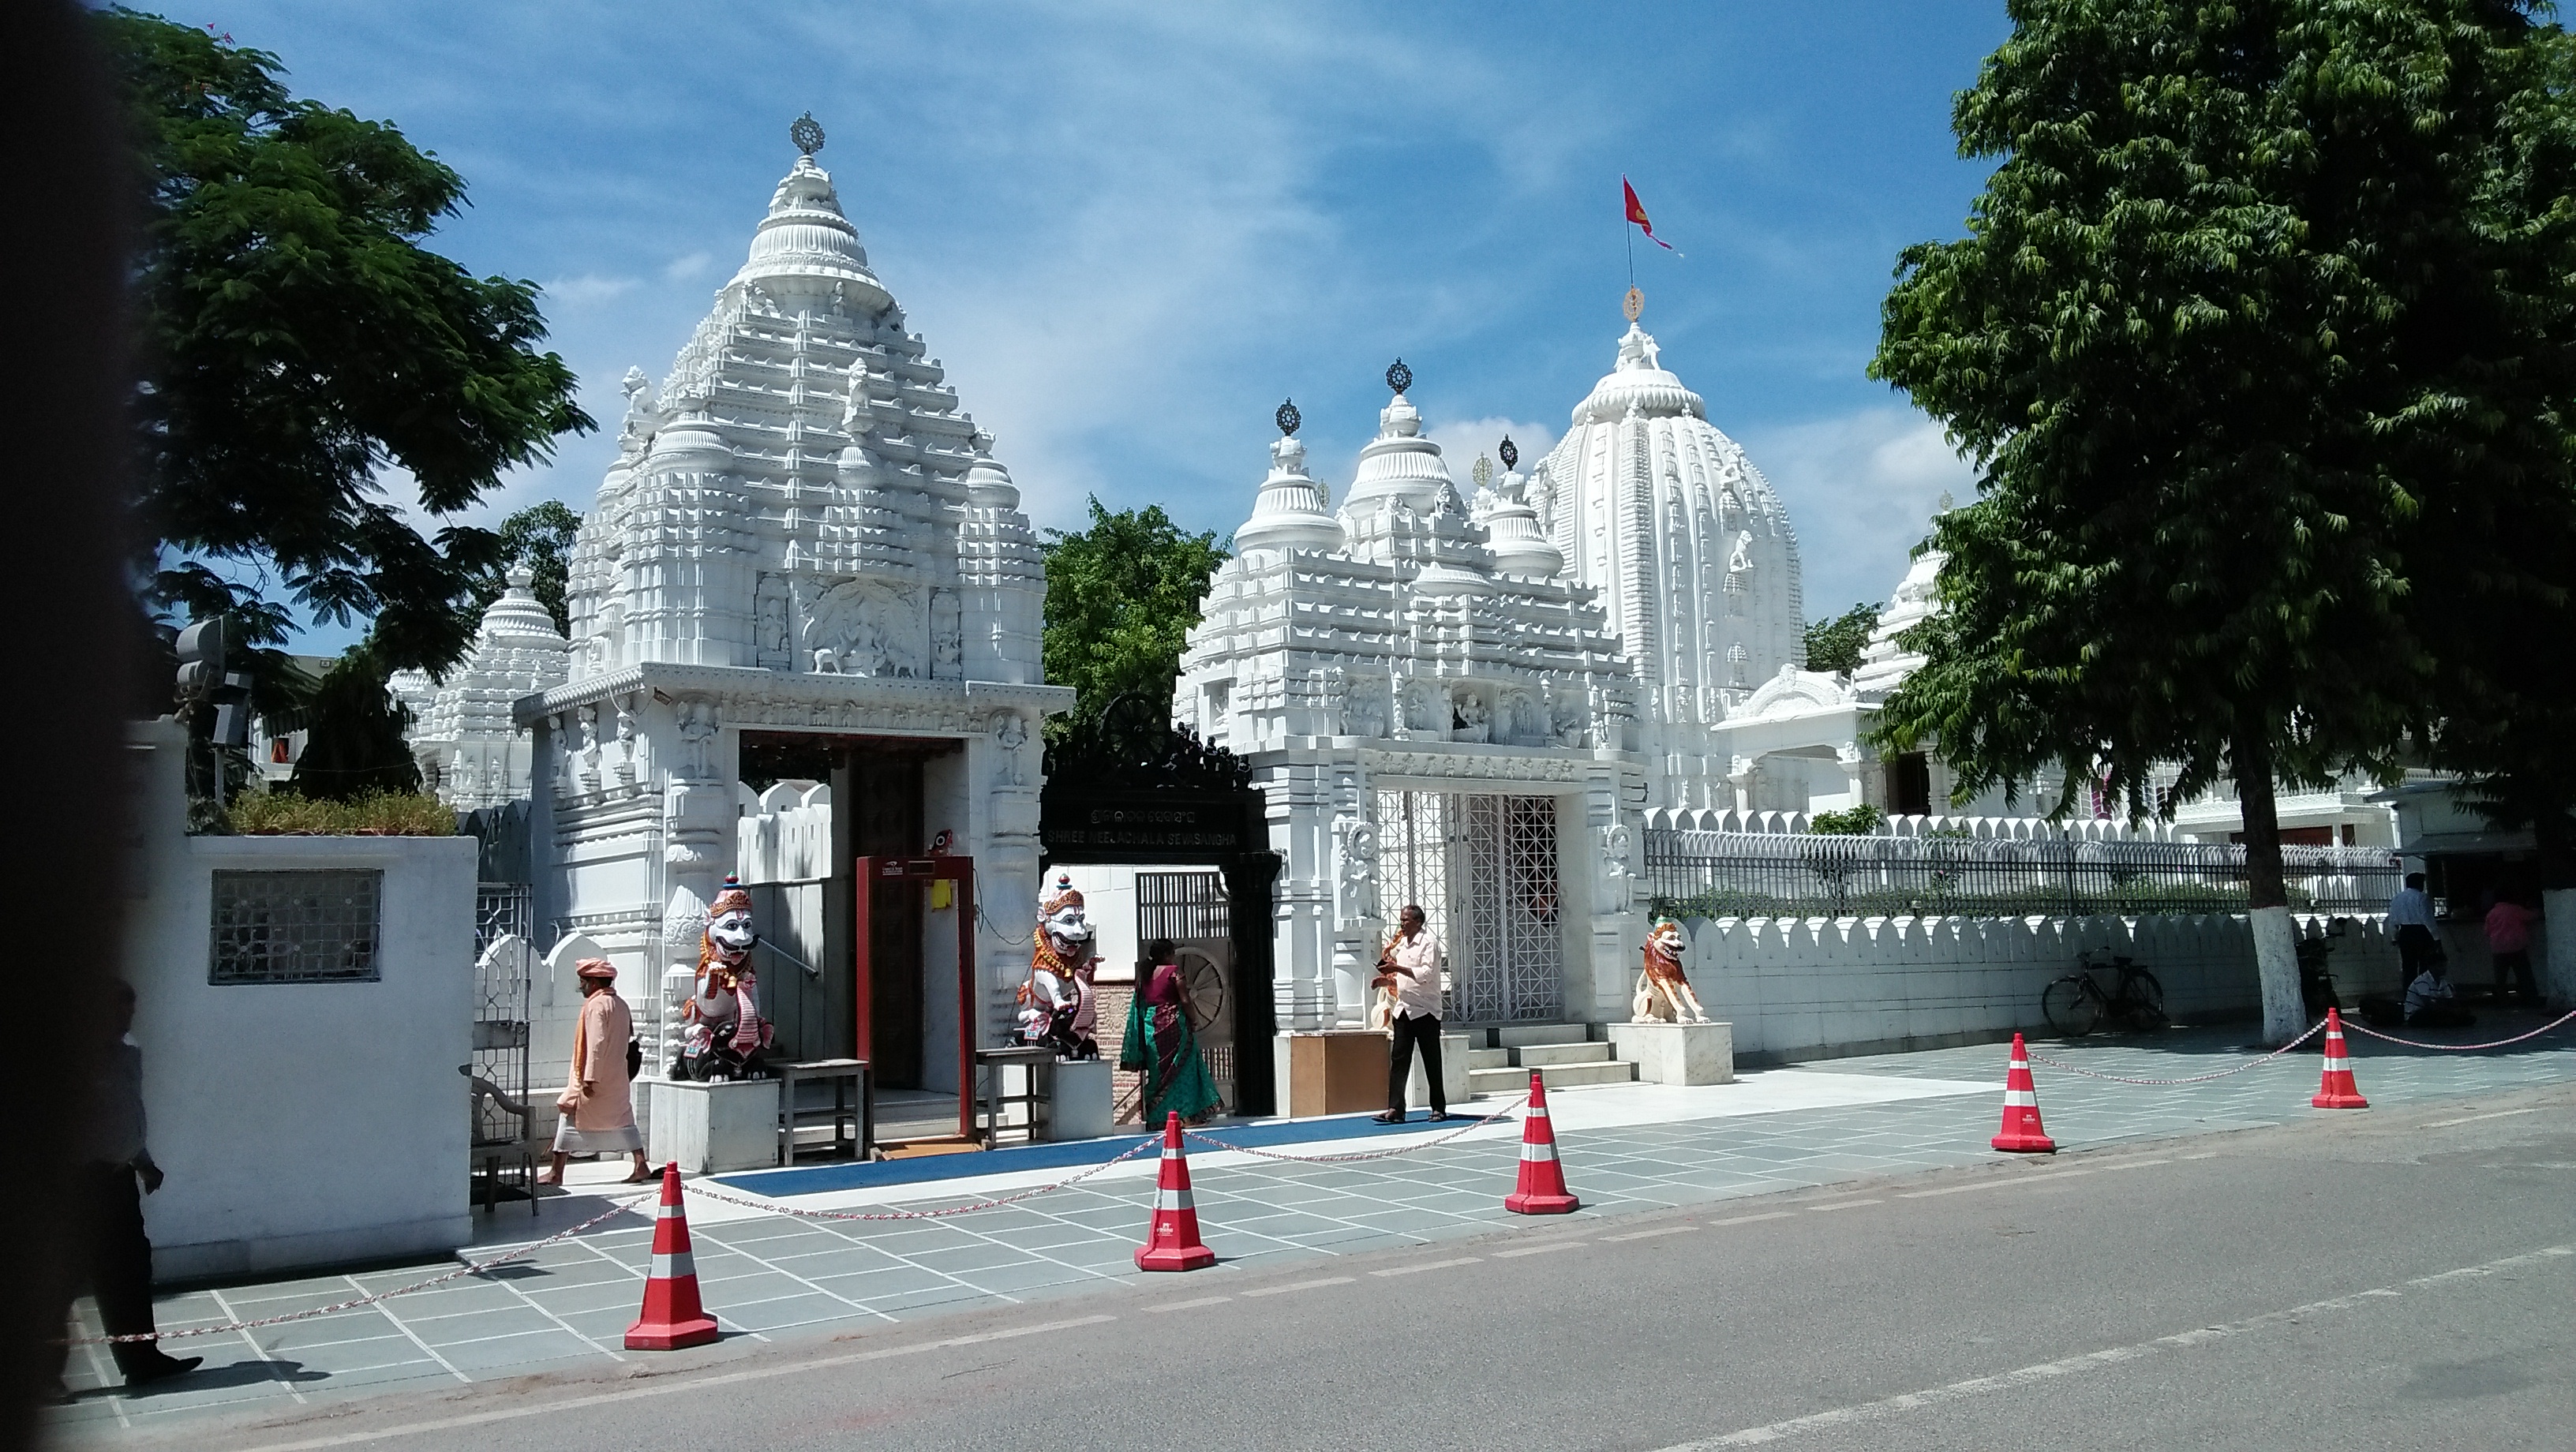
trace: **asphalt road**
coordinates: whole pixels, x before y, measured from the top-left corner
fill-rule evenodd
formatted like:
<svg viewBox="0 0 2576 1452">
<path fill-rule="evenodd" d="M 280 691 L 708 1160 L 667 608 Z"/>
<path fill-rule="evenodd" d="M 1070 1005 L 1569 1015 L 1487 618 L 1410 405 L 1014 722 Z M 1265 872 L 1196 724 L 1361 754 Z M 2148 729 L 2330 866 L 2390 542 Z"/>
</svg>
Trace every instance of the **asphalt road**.
<svg viewBox="0 0 2576 1452">
<path fill-rule="evenodd" d="M 84 1444 L 228 1448 L 823 1448 L 1411 1449 L 1519 1447 L 1651 1449 L 1761 1445 L 1818 1449 L 2553 1448 L 2576 1443 L 2576 1087 L 1952 1171 L 1584 1225 L 1537 1221 L 1497 1236 L 1241 1275 L 1218 1272 L 829 1341 L 712 1347 L 594 1375 L 545 1377 L 312 1408 L 303 1419 L 193 1420 L 157 1433 L 84 1432 Z"/>
</svg>

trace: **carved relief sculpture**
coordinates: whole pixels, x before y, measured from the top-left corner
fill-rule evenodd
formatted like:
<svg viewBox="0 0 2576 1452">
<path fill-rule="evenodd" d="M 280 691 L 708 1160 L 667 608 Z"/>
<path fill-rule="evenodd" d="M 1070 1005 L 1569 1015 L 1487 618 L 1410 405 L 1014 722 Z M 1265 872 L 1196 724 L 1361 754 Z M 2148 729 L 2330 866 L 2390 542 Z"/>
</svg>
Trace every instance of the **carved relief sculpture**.
<svg viewBox="0 0 2576 1452">
<path fill-rule="evenodd" d="M 1338 930 L 1348 931 L 1370 925 L 1379 918 L 1377 871 L 1378 852 L 1375 827 L 1357 815 L 1343 815 L 1335 821 L 1335 865 Z"/>
<path fill-rule="evenodd" d="M 1481 743 L 1489 742 L 1491 734 L 1491 714 L 1481 692 L 1472 687 L 1457 687 L 1452 697 L 1452 740 Z"/>
<path fill-rule="evenodd" d="M 1638 979 L 1632 1007 L 1634 1023 L 1705 1023 L 1710 1021 L 1687 981 L 1682 961 L 1690 943 L 1680 925 L 1669 917 L 1657 919 L 1644 944 L 1642 970 Z"/>
</svg>

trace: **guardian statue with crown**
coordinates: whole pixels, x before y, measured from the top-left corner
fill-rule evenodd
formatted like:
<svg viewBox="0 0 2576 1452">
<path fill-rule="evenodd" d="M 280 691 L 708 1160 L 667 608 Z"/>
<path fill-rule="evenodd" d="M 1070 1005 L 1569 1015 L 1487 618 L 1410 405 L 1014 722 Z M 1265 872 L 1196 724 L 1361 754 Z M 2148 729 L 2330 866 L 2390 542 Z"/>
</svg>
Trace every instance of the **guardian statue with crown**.
<svg viewBox="0 0 2576 1452">
<path fill-rule="evenodd" d="M 1021 1042 L 1054 1048 L 1061 1058 L 1079 1060 L 1098 1059 L 1093 981 L 1097 961 L 1093 951 L 1094 930 L 1087 920 L 1083 897 L 1068 875 L 1060 872 L 1053 887 L 1040 901 L 1029 976 L 1017 993 Z"/>
<path fill-rule="evenodd" d="M 709 910 L 709 921 L 703 935 L 693 994 L 682 1011 L 685 1025 L 678 1077 L 708 1082 L 759 1077 L 766 1072 L 765 1056 L 774 1041 L 774 1025 L 758 1013 L 757 976 L 749 954 L 756 940 L 750 894 L 730 875 Z"/>
</svg>

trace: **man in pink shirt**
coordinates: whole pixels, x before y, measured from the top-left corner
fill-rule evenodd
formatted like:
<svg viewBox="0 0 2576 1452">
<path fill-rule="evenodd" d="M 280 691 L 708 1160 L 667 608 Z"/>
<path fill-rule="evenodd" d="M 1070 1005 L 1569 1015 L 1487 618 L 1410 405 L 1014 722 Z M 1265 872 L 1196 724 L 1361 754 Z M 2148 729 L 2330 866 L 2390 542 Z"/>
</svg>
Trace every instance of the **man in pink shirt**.
<svg viewBox="0 0 2576 1452">
<path fill-rule="evenodd" d="M 2535 1006 L 2539 1000 L 2529 953 L 2530 928 L 2536 914 L 2511 898 L 2500 897 L 2485 915 L 2484 925 L 2494 968 L 2495 995 L 2499 1004 L 2506 999 L 2509 971 L 2524 1002 Z"/>
</svg>

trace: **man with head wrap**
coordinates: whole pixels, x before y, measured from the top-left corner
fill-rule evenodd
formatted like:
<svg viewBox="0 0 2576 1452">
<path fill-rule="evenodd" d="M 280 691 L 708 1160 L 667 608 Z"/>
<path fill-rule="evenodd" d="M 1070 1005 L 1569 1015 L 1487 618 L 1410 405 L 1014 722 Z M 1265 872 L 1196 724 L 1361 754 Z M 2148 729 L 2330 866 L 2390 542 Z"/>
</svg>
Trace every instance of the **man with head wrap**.
<svg viewBox="0 0 2576 1452">
<path fill-rule="evenodd" d="M 541 1184 L 561 1184 L 569 1156 L 576 1153 L 631 1154 L 633 1162 L 626 1184 L 648 1181 L 644 1144 L 633 1111 L 627 1055 L 634 1031 L 631 1009 L 615 990 L 616 967 L 605 959 L 585 959 L 576 964 L 584 999 L 576 1031 L 568 1083 L 556 1103 L 561 1116 L 553 1143 L 551 1168 L 539 1176 Z"/>
</svg>

